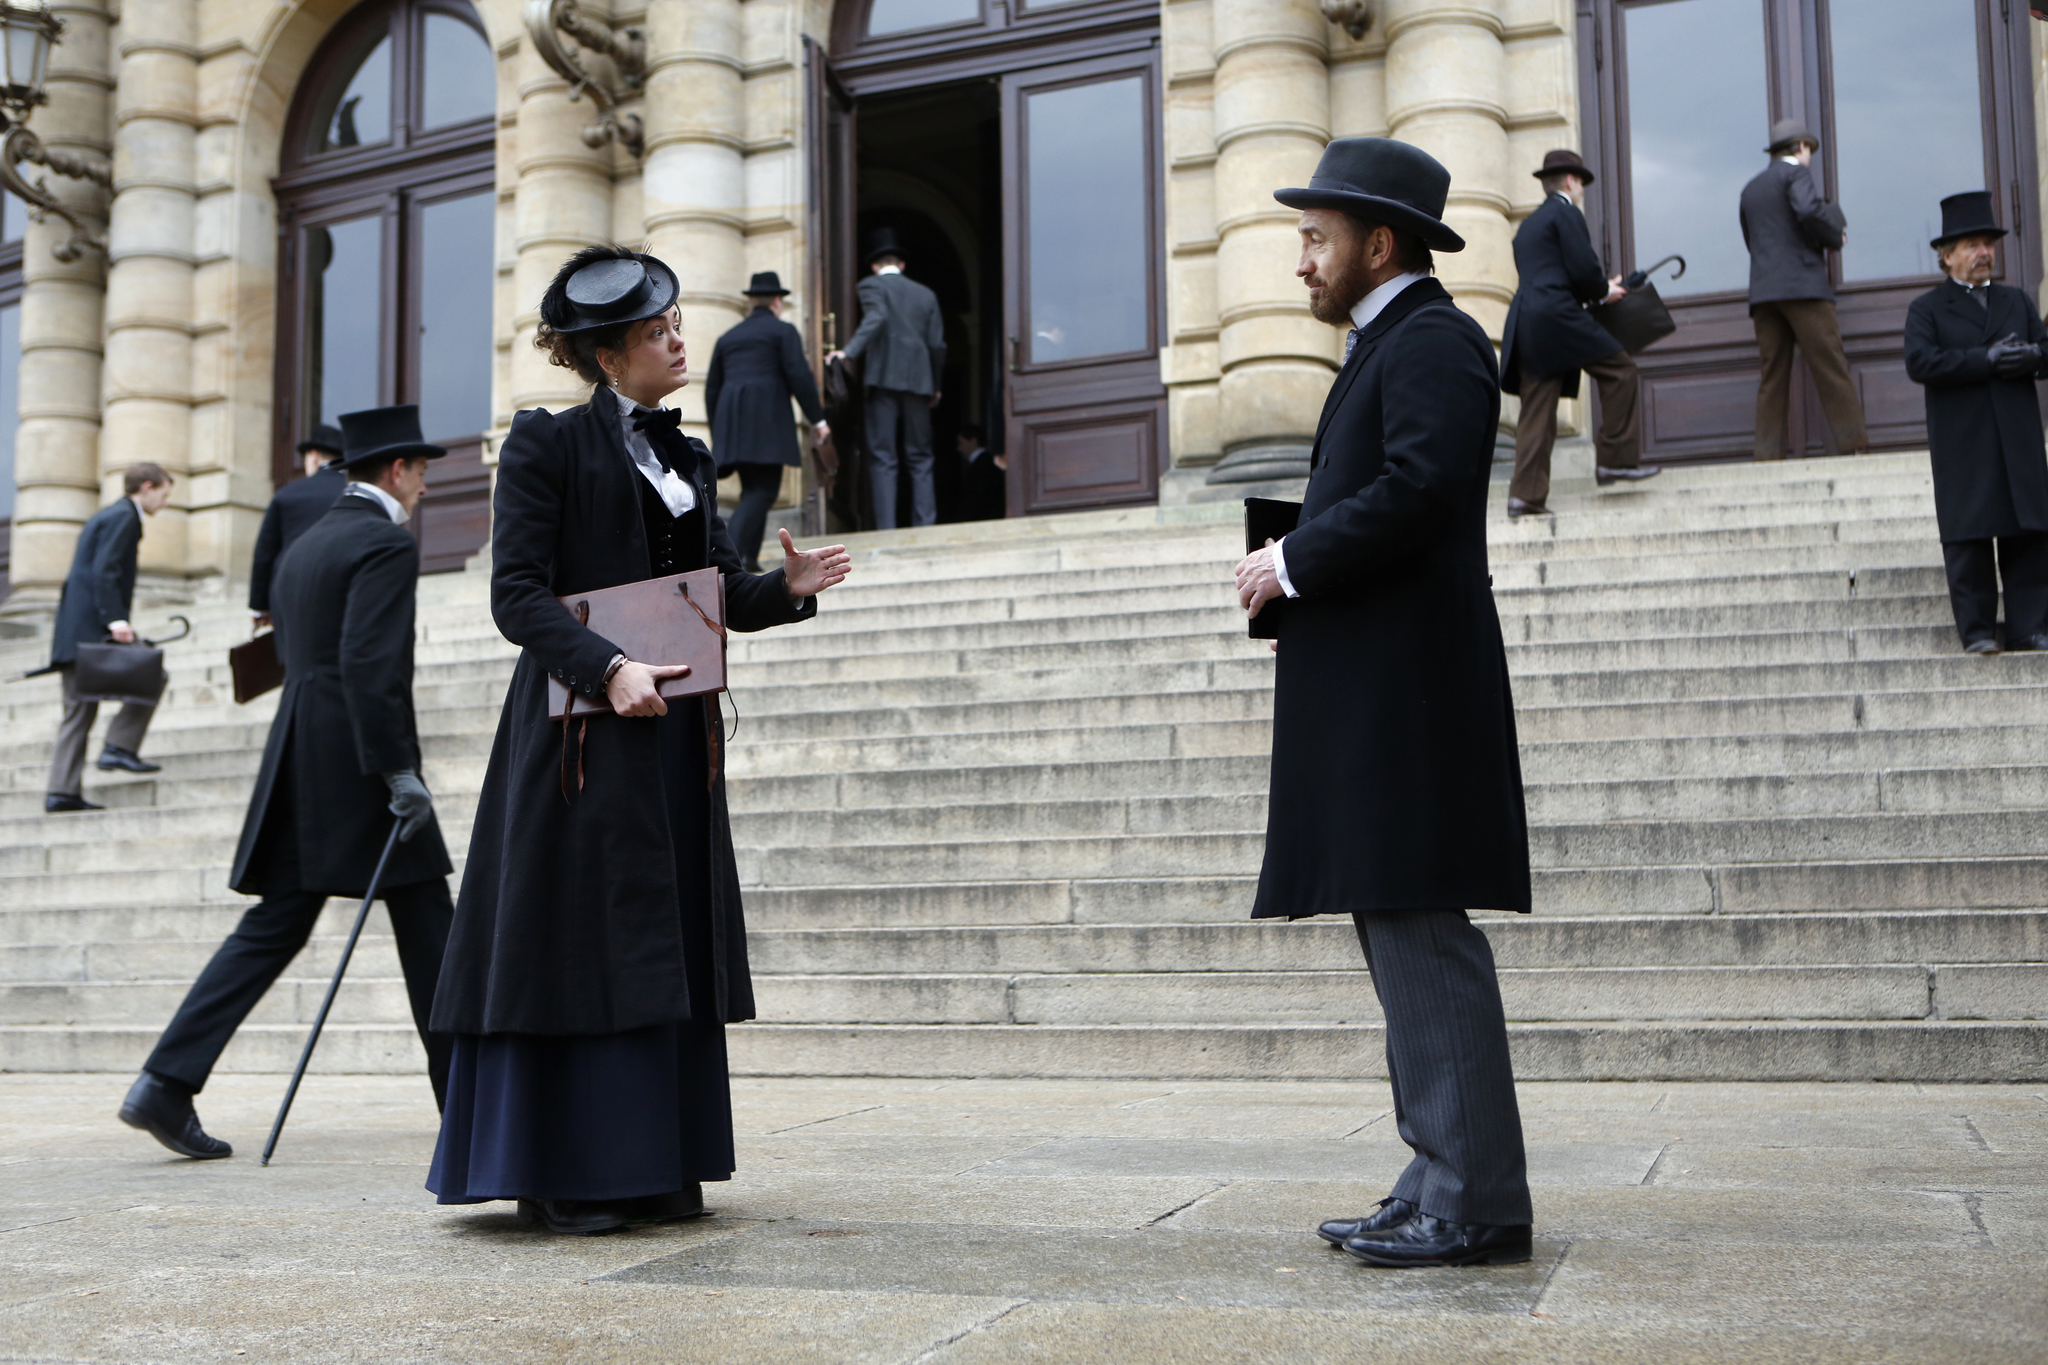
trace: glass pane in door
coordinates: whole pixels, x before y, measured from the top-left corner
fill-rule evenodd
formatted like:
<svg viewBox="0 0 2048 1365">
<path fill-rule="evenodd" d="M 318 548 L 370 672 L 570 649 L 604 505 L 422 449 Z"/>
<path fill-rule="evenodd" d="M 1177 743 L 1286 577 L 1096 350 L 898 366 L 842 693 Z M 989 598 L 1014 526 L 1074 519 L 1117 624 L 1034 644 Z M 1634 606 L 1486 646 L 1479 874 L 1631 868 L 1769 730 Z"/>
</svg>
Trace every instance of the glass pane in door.
<svg viewBox="0 0 2048 1365">
<path fill-rule="evenodd" d="M 1144 77 L 1131 76 L 1027 93 L 1024 102 L 1028 359 L 1043 363 L 1142 351 L 1151 347 L 1147 129 Z"/>
<path fill-rule="evenodd" d="M 383 219 L 378 215 L 308 229 L 306 235 L 307 279 L 308 407 L 323 424 L 337 424 L 340 414 L 380 406 L 381 310 L 383 271 Z"/>
<path fill-rule="evenodd" d="M 1765 167 L 1769 117 L 1763 6 L 1760 0 L 1667 0 L 1629 6 L 1623 11 L 1633 260 L 1642 267 L 1677 252 L 1689 265 L 1682 282 L 1661 287 L 1666 294 L 1694 294 L 1747 288 L 1749 261 L 1739 224 L 1738 203 L 1743 185 Z"/>
<path fill-rule="evenodd" d="M 422 433 L 431 441 L 477 436 L 489 428 L 493 350 L 492 326 L 494 192 L 488 191 L 428 204 L 420 212 L 418 392 Z"/>
<path fill-rule="evenodd" d="M 1938 266 L 1929 241 L 1940 229 L 1939 198 L 1961 191 L 1986 189 L 1975 0 L 1859 0 L 1829 5 L 1834 104 L 1835 164 L 1839 198 L 1849 229 L 1841 260 L 1845 280 L 1878 280 L 1936 273 Z"/>
</svg>

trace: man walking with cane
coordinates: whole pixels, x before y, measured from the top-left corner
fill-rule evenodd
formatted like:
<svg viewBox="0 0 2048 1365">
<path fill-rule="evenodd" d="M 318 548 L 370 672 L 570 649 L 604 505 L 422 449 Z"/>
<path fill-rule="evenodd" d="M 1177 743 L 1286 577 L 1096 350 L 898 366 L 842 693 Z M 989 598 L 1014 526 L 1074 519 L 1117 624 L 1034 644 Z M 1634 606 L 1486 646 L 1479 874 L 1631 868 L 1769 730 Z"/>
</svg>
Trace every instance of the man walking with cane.
<svg viewBox="0 0 2048 1365">
<path fill-rule="evenodd" d="M 245 915 L 194 984 L 127 1096 L 119 1117 L 183 1156 L 225 1158 L 233 1149 L 203 1131 L 191 1102 L 239 1025 L 307 941 L 329 896 L 363 896 L 397 817 L 400 837 L 380 882 L 438 1103 L 444 1091 L 448 1044 L 426 1031 L 453 909 L 445 878 L 452 870 L 427 790 L 419 779 L 420 754 L 412 702 L 414 622 L 419 558 L 417 544 L 403 527 L 425 490 L 427 461 L 446 452 L 421 440 L 415 404 L 344 415 L 341 419 L 346 492 L 282 557 L 274 577 L 271 602 L 286 681 L 245 822 L 230 882 L 232 889 L 264 898 Z"/>
<path fill-rule="evenodd" d="M 1318 1233 L 1365 1263 L 1386 1267 L 1520 1262 L 1531 1258 L 1531 1201 L 1503 1008 L 1488 938 L 1467 918 L 1470 907 L 1529 912 L 1531 890 L 1522 782 L 1504 648 L 1487 570 L 1486 507 L 1500 392 L 1490 341 L 1433 277 L 1432 250 L 1460 251 L 1465 243 L 1442 219 L 1451 176 L 1424 151 L 1388 138 L 1351 138 L 1330 143 L 1308 188 L 1277 191 L 1279 202 L 1301 210 L 1299 267 L 1316 319 L 1352 329 L 1312 447 L 1310 478 L 1296 529 L 1237 565 L 1238 596 L 1251 616 L 1282 594 L 1290 600 L 1278 632 L 1268 835 L 1254 918 L 1351 915 L 1384 1016 L 1385 1047 L 1398 1131 L 1416 1155 L 1374 1212 L 1324 1223 Z"/>
</svg>

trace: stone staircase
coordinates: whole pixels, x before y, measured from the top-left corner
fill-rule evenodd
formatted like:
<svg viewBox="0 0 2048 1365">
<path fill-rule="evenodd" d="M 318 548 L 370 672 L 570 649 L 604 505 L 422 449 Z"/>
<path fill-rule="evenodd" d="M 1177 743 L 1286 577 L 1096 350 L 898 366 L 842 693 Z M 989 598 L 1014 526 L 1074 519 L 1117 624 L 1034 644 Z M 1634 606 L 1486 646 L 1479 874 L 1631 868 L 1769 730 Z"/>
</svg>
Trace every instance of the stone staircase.
<svg viewBox="0 0 2048 1365">
<path fill-rule="evenodd" d="M 1496 947 L 1523 1077 L 2008 1080 L 2048 1076 L 2048 867 L 2048 657 L 1964 658 L 1949 626 L 1924 455 L 1679 470 L 1636 490 L 1559 487 L 1556 520 L 1489 527 L 1519 712 L 1539 913 L 1481 917 Z M 730 1033 L 735 1069 L 753 1074 L 1350 1077 L 1381 1068 L 1376 1010 L 1348 922 L 1248 923 L 1262 843 L 1272 659 L 1244 634 L 1227 584 L 1239 537 L 1235 506 L 1210 503 L 856 537 L 856 573 L 810 625 L 735 639 L 731 800 L 762 1019 Z M 131 1071 L 242 904 L 223 884 L 273 702 L 233 705 L 223 652 L 245 632 L 243 613 L 222 604 L 192 609 L 195 636 L 170 648 L 174 683 L 148 748 L 162 774 L 88 785 L 107 812 L 46 818 L 39 810 L 57 686 L 47 678 L 0 688 L 0 1070 Z M 423 579 L 417 701 L 444 830 L 460 855 L 513 654 L 492 628 L 481 575 Z M 421 1065 L 380 910 L 315 1064 L 328 1071 L 401 1071 Z M 354 907 L 333 903 L 319 935 L 229 1050 L 229 1069 L 289 1070 Z M 0 672 L 40 663 L 41 639 L 0 644 Z"/>
</svg>

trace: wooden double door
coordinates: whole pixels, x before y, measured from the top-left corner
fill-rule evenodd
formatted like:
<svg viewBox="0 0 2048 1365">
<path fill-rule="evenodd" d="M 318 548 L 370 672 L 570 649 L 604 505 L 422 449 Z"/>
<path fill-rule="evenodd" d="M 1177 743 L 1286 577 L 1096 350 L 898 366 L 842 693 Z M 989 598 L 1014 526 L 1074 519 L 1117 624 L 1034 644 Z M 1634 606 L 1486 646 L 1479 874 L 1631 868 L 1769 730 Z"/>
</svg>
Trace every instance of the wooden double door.
<svg viewBox="0 0 2048 1365">
<path fill-rule="evenodd" d="M 1157 8 L 1115 1 L 1031 10 L 969 0 L 926 0 L 912 18 L 945 20 L 944 5 L 960 5 L 952 20 L 896 30 L 903 0 L 842 7 L 837 58 L 812 50 L 814 288 L 839 343 L 856 327 L 860 256 L 875 229 L 888 227 L 909 250 L 908 274 L 937 291 L 947 324 L 948 370 L 934 421 L 942 521 L 1154 501 L 1165 456 L 1165 392 L 1158 358 L 1163 325 L 1160 118 Z M 997 505 L 977 504 L 954 448 L 957 436 L 970 427 L 1007 460 L 1006 482 Z"/>
<path fill-rule="evenodd" d="M 1905 376 L 1901 336 L 1908 303 L 1941 279 L 1930 240 L 1939 230 L 1942 196 L 1988 188 L 2007 229 L 1997 278 L 2035 293 L 2041 278 L 2027 5 L 1999 0 L 1578 0 L 1586 158 L 1600 176 L 1586 200 L 1589 222 L 1610 272 L 1624 272 L 1678 252 L 1689 266 L 1682 280 L 1657 280 L 1680 330 L 1642 355 L 1644 459 L 1653 462 L 1748 455 L 1753 449 L 1759 366 L 1746 295 L 1749 262 L 1736 207 L 1742 186 L 1769 164 L 1764 148 L 1774 119 L 1800 117 L 1822 142 L 1812 172 L 1848 218 L 1847 245 L 1830 257 L 1847 360 L 1862 398 L 1873 447 L 1908 448 L 1925 443 L 1923 393 Z M 1797 456 L 1836 453 L 1803 359 L 1795 371 L 1788 453 Z"/>
</svg>

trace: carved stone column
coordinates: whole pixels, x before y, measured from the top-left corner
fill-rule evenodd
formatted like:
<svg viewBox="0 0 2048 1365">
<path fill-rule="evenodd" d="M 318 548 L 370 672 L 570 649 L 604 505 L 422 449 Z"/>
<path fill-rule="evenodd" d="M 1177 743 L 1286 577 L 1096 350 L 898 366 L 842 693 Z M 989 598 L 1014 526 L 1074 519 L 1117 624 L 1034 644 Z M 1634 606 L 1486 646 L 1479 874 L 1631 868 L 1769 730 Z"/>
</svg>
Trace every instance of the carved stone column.
<svg viewBox="0 0 2048 1365">
<path fill-rule="evenodd" d="M 57 261 L 52 250 L 71 236 L 71 228 L 53 217 L 49 223 L 28 225 L 23 250 L 24 289 L 20 318 L 19 424 L 14 436 L 16 499 L 12 533 L 10 574 L 16 606 L 52 601 L 66 576 L 80 523 L 100 505 L 99 456 L 104 258 L 91 250 L 69 264 Z M 103 162 L 111 151 L 107 16 L 101 3 L 53 4 L 51 8 L 67 25 L 61 41 L 52 50 L 46 87 L 51 102 L 35 112 L 30 125 L 49 147 Z M 96 217 L 104 213 L 105 194 L 87 181 L 50 174 L 43 178 L 53 192 Z"/>
</svg>

